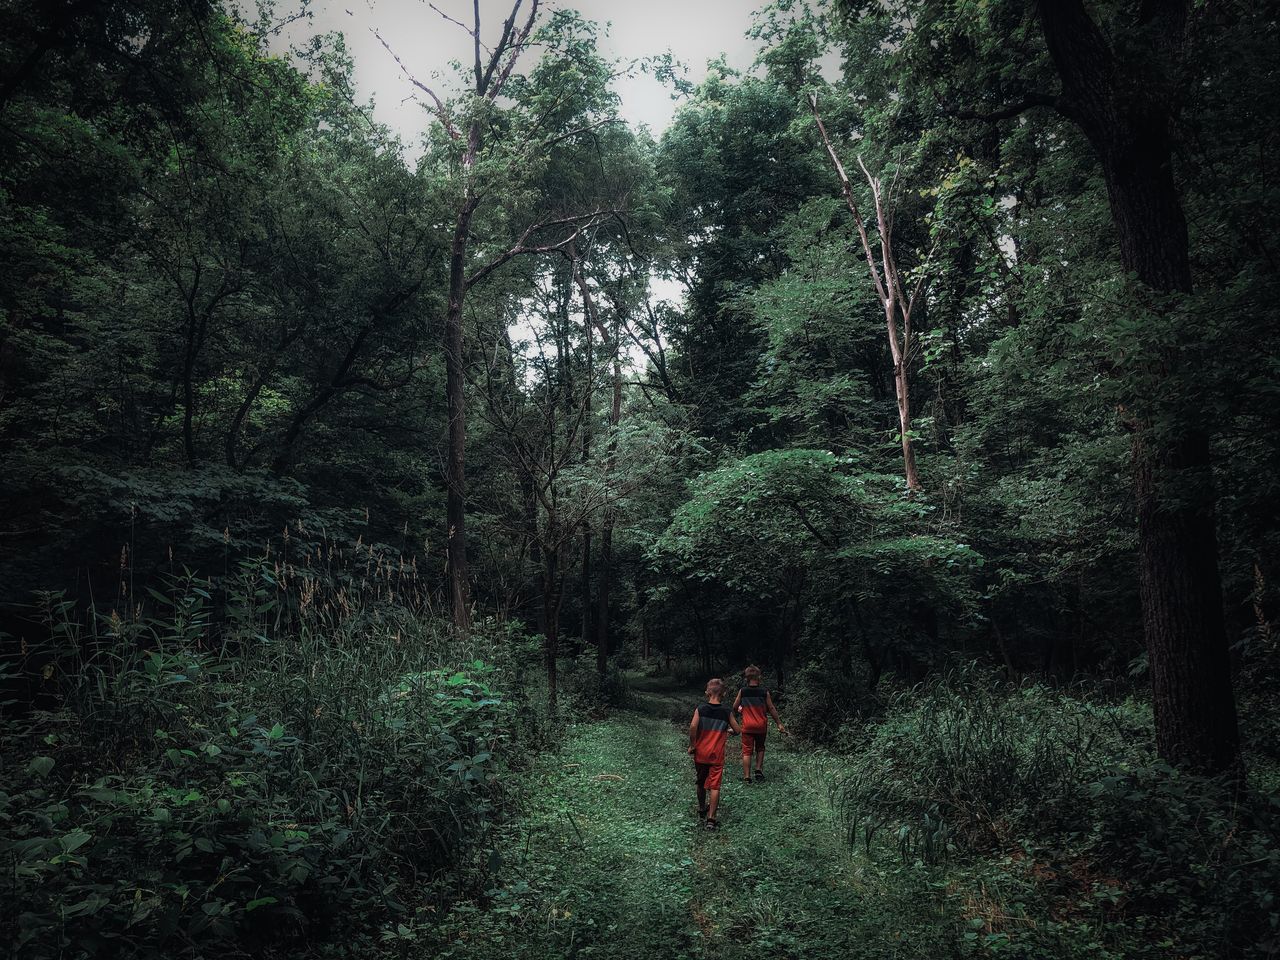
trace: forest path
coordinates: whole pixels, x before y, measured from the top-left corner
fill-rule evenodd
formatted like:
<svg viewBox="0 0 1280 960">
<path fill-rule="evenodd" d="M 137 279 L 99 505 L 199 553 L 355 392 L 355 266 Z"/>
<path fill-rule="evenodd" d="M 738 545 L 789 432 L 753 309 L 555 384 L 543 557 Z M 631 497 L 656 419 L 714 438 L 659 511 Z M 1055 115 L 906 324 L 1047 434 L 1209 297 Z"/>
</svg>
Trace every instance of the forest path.
<svg viewBox="0 0 1280 960">
<path fill-rule="evenodd" d="M 747 958 L 938 957 L 936 898 L 851 854 L 832 823 L 825 787 L 832 759 L 793 749 L 772 733 L 764 783 L 742 783 L 738 739 L 728 741 L 718 833 L 703 830 L 697 817 L 692 765 L 686 753 L 685 725 L 701 695 L 667 680 L 632 677 L 630 709 L 572 727 L 561 752 L 541 758 L 533 775 L 535 786 L 503 862 L 506 884 L 488 907 L 453 913 L 445 924 L 451 944 L 440 956 L 663 958 Z"/>
</svg>

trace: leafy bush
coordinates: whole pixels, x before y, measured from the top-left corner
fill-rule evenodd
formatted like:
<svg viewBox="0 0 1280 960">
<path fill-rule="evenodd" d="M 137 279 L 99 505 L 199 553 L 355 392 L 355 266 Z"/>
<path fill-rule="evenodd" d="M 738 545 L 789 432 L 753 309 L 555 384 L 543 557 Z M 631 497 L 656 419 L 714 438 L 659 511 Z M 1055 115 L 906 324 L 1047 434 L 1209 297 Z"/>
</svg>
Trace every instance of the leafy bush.
<svg viewBox="0 0 1280 960">
<path fill-rule="evenodd" d="M 811 662 L 790 675 L 787 681 L 785 701 L 786 724 L 792 732 L 814 743 L 830 743 L 845 725 L 877 714 L 882 708 L 882 703 L 868 688 L 865 678 L 818 662 Z"/>
<path fill-rule="evenodd" d="M 1097 804 L 1087 848 L 1097 861 L 1125 879 L 1123 913 L 1134 918 L 1156 917 L 1173 933 L 1172 944 L 1203 944 L 1223 956 L 1273 957 L 1280 952 L 1280 796 L 1247 792 L 1230 781 L 1186 775 L 1159 761 L 1119 770 L 1090 785 Z M 1152 949 L 1151 956 L 1166 955 Z"/>
<path fill-rule="evenodd" d="M 1184 775 L 1152 756 L 1149 711 L 1130 702 L 1115 704 L 1038 685 L 1011 686 L 970 667 L 896 696 L 883 719 L 855 739 L 843 771 L 832 779 L 831 799 L 849 840 L 870 852 L 888 845 L 909 861 L 935 867 L 972 921 L 961 937 L 971 945 L 1026 957 L 1075 955 L 1272 957 L 1280 947 L 1280 798 L 1229 781 Z"/>
<path fill-rule="evenodd" d="M 430 621 L 409 617 L 392 605 L 351 608 L 342 614 L 312 593 L 300 606 L 294 630 L 274 629 L 279 614 L 270 568 L 247 568 L 230 606 L 233 620 L 214 638 L 209 585 L 188 577 L 154 599 L 166 606 L 163 615 L 77 627 L 68 605 L 50 597 L 52 649 L 40 652 L 46 684 L 57 689 L 59 708 L 6 722 L 0 771 L 0 855 L 6 863 L 0 894 L 11 905 L 0 927 L 24 957 L 113 955 L 242 954 L 301 937 L 354 936 L 485 882 L 493 866 L 490 840 L 507 802 L 506 774 L 523 756 L 514 742 L 531 724 L 498 690 L 515 679 L 493 637 L 482 632 L 468 646 L 490 647 L 498 663 L 463 659 L 464 649 Z"/>
<path fill-rule="evenodd" d="M 625 675 L 621 669 L 611 662 L 603 675 L 598 670 L 594 651 L 585 651 L 575 658 L 563 658 L 558 665 L 559 692 L 565 708 L 573 715 L 585 718 L 599 719 L 606 715 L 609 709 L 624 706 L 629 695 Z"/>
</svg>

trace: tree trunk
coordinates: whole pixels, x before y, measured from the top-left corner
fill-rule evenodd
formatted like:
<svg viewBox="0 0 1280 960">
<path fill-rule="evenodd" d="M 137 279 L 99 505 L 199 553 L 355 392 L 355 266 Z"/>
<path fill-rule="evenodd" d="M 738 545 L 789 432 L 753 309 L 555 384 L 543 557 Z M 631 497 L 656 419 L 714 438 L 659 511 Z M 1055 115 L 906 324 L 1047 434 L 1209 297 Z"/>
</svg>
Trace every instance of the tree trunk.
<svg viewBox="0 0 1280 960">
<path fill-rule="evenodd" d="M 1207 437 L 1201 430 L 1157 450 L 1144 449 L 1149 437 L 1141 432 L 1134 436 L 1135 489 L 1137 494 L 1140 588 L 1157 730 L 1157 749 L 1164 759 L 1194 769 L 1217 773 L 1232 768 L 1238 759 L 1238 730 L 1224 620 L 1212 499 L 1203 496 L 1198 503 L 1170 505 L 1160 487 L 1169 482 L 1169 475 L 1200 474 L 1206 487 L 1212 484 Z"/>
<path fill-rule="evenodd" d="M 556 714 L 558 703 L 558 678 L 557 663 L 559 651 L 559 617 L 561 596 L 559 567 L 560 547 L 553 544 L 544 549 L 543 584 L 544 657 L 548 688 L 548 705 L 551 715 Z"/>
<path fill-rule="evenodd" d="M 580 592 L 581 609 L 581 637 L 583 646 L 594 641 L 594 608 L 592 594 L 592 531 L 589 521 L 584 520 L 582 524 L 582 542 L 583 554 L 582 558 Z"/>
<path fill-rule="evenodd" d="M 909 490 L 916 491 L 922 489 L 916 465 L 911 437 L 911 419 L 908 372 L 905 362 L 895 363 L 894 377 L 901 436 L 905 479 Z"/>
<path fill-rule="evenodd" d="M 990 617 L 990 632 L 1006 668 L 1008 680 L 1014 680 L 1018 675 L 1015 665 L 1011 657 L 1001 629 L 993 611 Z"/>
<path fill-rule="evenodd" d="M 1191 417 L 1158 431 L 1148 415 L 1135 424 L 1132 450 L 1136 501 L 1140 590 L 1160 756 L 1172 763 L 1210 773 L 1229 770 L 1238 760 L 1238 730 L 1223 612 L 1214 512 L 1216 499 L 1207 429 Z M 1159 294 L 1190 293 L 1192 286 L 1187 228 L 1172 168 L 1170 79 L 1184 43 L 1187 3 L 1144 4 L 1138 26 L 1146 49 L 1118 60 L 1080 0 L 1039 0 L 1039 14 L 1046 41 L 1063 84 L 1062 111 L 1079 125 L 1099 156 L 1124 268 Z M 1181 358 L 1168 349 L 1152 362 L 1150 372 L 1161 380 L 1172 376 Z"/>
<path fill-rule="evenodd" d="M 447 507 L 447 569 L 451 617 L 455 628 L 465 632 L 470 629 L 471 619 L 465 520 L 465 454 L 466 434 L 464 381 L 463 310 L 466 287 L 465 267 L 470 224 L 478 202 L 474 197 L 468 197 L 458 214 L 451 248 L 449 294 L 444 335 L 448 429 L 448 449 L 446 463 Z"/>
<path fill-rule="evenodd" d="M 598 664 L 601 674 L 605 670 L 610 650 L 610 599 L 613 558 L 613 532 L 615 521 L 615 513 L 611 502 L 606 505 L 602 520 L 600 565 L 598 588 L 597 639 Z M 622 387 L 620 359 L 618 353 L 620 345 L 615 337 L 614 347 L 612 395 L 609 420 L 610 426 L 610 436 L 607 448 L 605 474 L 607 483 L 612 476 L 616 461 L 617 431 L 620 421 Z"/>
<path fill-rule="evenodd" d="M 533 600 L 537 601 L 536 607 L 539 632 L 545 632 L 545 624 L 543 617 L 541 571 L 542 561 L 537 494 L 534 487 L 535 481 L 528 471 L 521 471 L 521 487 L 530 567 L 539 572 L 534 576 L 530 576 L 527 581 L 534 594 Z"/>
<path fill-rule="evenodd" d="M 593 340 L 594 308 L 588 284 L 583 273 L 581 261 L 575 256 L 573 263 L 573 275 L 581 296 L 583 306 L 584 352 L 585 363 L 582 429 L 582 461 L 584 465 L 591 463 L 593 434 L 592 428 L 594 375 Z M 596 640 L 594 619 L 595 611 L 592 594 L 592 546 L 593 534 L 590 519 L 584 516 L 582 523 L 583 553 L 581 575 L 581 636 L 583 645 Z M 602 675 L 606 665 L 605 654 L 597 649 L 597 668 Z"/>
</svg>

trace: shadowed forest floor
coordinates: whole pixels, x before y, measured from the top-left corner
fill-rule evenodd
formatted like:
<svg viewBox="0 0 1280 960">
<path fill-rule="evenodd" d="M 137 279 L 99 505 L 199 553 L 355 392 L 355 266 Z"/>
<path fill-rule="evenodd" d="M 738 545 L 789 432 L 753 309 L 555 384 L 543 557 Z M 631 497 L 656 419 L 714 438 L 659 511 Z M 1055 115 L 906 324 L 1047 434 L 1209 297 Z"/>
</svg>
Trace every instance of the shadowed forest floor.
<svg viewBox="0 0 1280 960">
<path fill-rule="evenodd" d="M 742 784 L 737 738 L 729 740 L 718 834 L 701 830 L 696 811 L 692 766 L 685 752 L 684 726 L 700 696 L 664 680 L 632 678 L 632 707 L 605 720 L 572 727 L 562 752 L 542 758 L 533 775 L 535 786 L 501 871 L 507 884 L 487 904 L 456 907 L 444 924 L 449 943 L 436 945 L 442 956 L 735 958 L 767 955 L 803 958 L 868 957 L 937 957 L 952 953 L 937 937 L 949 928 L 938 891 L 929 889 L 920 875 L 896 862 L 872 863 L 845 847 L 829 812 L 823 756 L 794 750 L 771 733 L 765 784 Z"/>
</svg>

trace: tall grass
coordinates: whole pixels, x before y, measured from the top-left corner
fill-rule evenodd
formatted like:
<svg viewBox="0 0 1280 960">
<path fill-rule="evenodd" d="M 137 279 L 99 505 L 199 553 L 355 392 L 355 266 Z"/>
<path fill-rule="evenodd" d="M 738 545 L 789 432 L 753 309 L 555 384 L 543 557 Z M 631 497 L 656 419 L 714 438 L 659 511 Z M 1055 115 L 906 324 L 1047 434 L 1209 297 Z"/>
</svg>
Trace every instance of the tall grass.
<svg viewBox="0 0 1280 960">
<path fill-rule="evenodd" d="M 1087 700 L 1036 684 L 1013 687 L 973 666 L 939 675 L 918 689 L 900 692 L 888 705 L 883 719 L 853 745 L 856 759 L 832 785 L 832 800 L 850 840 L 870 848 L 877 835 L 890 830 L 903 855 L 936 863 L 958 847 L 988 849 L 1012 842 L 1032 824 L 1043 830 L 1071 818 L 1101 768 L 1122 756 L 1135 761 L 1142 757 L 1140 745 L 1151 741 L 1145 714 L 1128 707 Z"/>
<path fill-rule="evenodd" d="M 358 543 L 345 550 L 329 544 L 242 561 L 216 582 L 184 573 L 150 589 L 145 604 L 82 616 L 55 593 L 40 598 L 49 642 L 25 645 L 5 670 L 37 678 L 39 707 L 5 721 L 0 783 L 1 898 L 17 906 L 0 920 L 0 934 L 22 958 L 106 955 L 249 954 L 342 935 L 347 942 L 413 924 L 459 891 L 484 889 L 497 864 L 491 837 L 512 802 L 507 775 L 548 732 L 522 664 L 537 662 L 532 639 L 490 622 L 462 640 L 434 615 L 412 569 Z"/>
<path fill-rule="evenodd" d="M 1196 777 L 1171 768 L 1154 756 L 1150 709 L 1138 701 L 1113 702 L 1091 689 L 1058 690 L 1035 684 L 1011 685 L 974 666 L 944 675 L 894 697 L 880 720 L 854 736 L 829 779 L 832 805 L 849 842 L 870 855 L 893 849 L 914 869 L 929 872 L 969 919 L 960 935 L 966 945 L 1019 956 L 1191 957 L 1275 957 L 1280 945 L 1280 799 L 1231 780 Z"/>
</svg>

